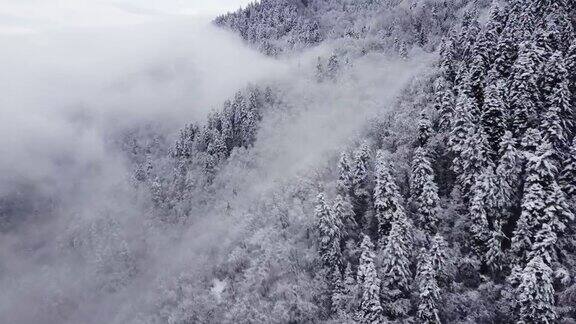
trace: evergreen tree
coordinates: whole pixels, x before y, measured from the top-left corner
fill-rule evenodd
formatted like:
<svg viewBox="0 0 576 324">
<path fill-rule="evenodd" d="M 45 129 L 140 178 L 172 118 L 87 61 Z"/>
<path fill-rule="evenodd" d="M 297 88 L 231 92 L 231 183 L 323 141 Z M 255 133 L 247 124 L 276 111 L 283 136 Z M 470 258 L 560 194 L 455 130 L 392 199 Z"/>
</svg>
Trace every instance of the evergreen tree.
<svg viewBox="0 0 576 324">
<path fill-rule="evenodd" d="M 453 122 L 452 119 L 454 115 L 454 109 L 455 103 L 453 89 L 451 85 L 443 78 L 439 78 L 436 86 L 437 90 L 437 95 L 435 103 L 435 108 L 439 115 L 439 130 L 445 132 L 449 131 Z"/>
<path fill-rule="evenodd" d="M 374 262 L 374 246 L 368 236 L 365 234 L 360 248 L 361 252 L 357 276 L 357 280 L 361 296 L 360 306 L 357 315 L 357 319 L 362 323 L 381 323 L 382 319 L 382 307 L 380 303 L 380 280 L 377 274 Z"/>
<path fill-rule="evenodd" d="M 484 130 L 487 135 L 488 144 L 490 148 L 490 156 L 493 161 L 497 161 L 499 155 L 501 140 L 506 130 L 507 124 L 506 108 L 504 99 L 505 95 L 505 85 L 504 81 L 495 77 L 495 71 L 490 71 L 489 84 L 485 87 L 484 104 L 481 116 L 481 120 Z"/>
<path fill-rule="evenodd" d="M 511 0 L 509 6 L 506 23 L 501 33 L 497 47 L 497 56 L 495 62 L 495 68 L 501 77 L 507 78 L 512 72 L 512 66 L 517 59 L 518 55 L 518 45 L 529 39 L 534 26 L 534 17 L 526 8 L 525 2 L 521 0 Z"/>
<path fill-rule="evenodd" d="M 353 204 L 357 222 L 360 223 L 366 215 L 365 214 L 369 207 L 370 200 L 369 179 L 368 171 L 370 160 L 370 151 L 367 144 L 363 143 L 358 150 L 355 151 L 354 158 L 354 162 L 352 168 L 352 175 L 351 179 L 352 187 L 352 202 Z"/>
<path fill-rule="evenodd" d="M 533 128 L 529 128 L 521 139 L 520 148 L 522 152 L 523 163 L 525 164 L 533 154 L 537 151 L 538 147 L 542 144 L 542 136 L 540 130 Z"/>
<path fill-rule="evenodd" d="M 537 233 L 534 238 L 534 242 L 532 246 L 532 250 L 528 253 L 528 258 L 532 259 L 536 257 L 540 257 L 544 263 L 551 266 L 557 259 L 556 248 L 557 240 L 557 236 L 549 224 L 543 224 L 539 231 Z"/>
<path fill-rule="evenodd" d="M 537 80 L 540 63 L 533 46 L 530 42 L 525 42 L 521 44 L 518 58 L 512 68 L 510 86 L 509 92 L 510 108 L 513 115 L 513 127 L 517 136 L 522 136 L 528 128 L 538 126 L 539 102 L 538 84 Z"/>
<path fill-rule="evenodd" d="M 434 179 L 434 172 L 425 148 L 420 147 L 416 149 L 412 165 L 411 183 L 412 199 L 415 203 L 416 207 L 416 212 L 418 216 L 418 221 L 421 227 L 431 232 L 436 230 L 438 224 L 437 210 L 439 202 L 438 189 Z"/>
<path fill-rule="evenodd" d="M 501 273 L 503 269 L 504 258 L 503 245 L 503 240 L 506 238 L 502 230 L 500 222 L 499 221 L 494 224 L 494 230 L 490 232 L 490 237 L 487 243 L 486 262 L 493 275 L 497 275 Z"/>
<path fill-rule="evenodd" d="M 572 108 L 576 107 L 576 40 L 573 39 L 569 48 L 567 51 L 565 59 L 566 65 L 568 82 L 570 103 Z"/>
<path fill-rule="evenodd" d="M 391 173 L 388 163 L 384 157 L 383 151 L 379 151 L 377 155 L 377 162 L 375 179 L 376 183 L 374 191 L 374 206 L 378 229 L 378 240 L 381 247 L 389 233 L 392 224 L 399 215 L 405 213 L 401 204 L 401 198 L 399 190 Z"/>
<path fill-rule="evenodd" d="M 344 197 L 351 195 L 353 186 L 352 179 L 352 169 L 350 159 L 347 153 L 343 152 L 341 156 L 338 164 L 339 176 L 337 184 L 337 189 L 339 194 Z"/>
<path fill-rule="evenodd" d="M 482 127 L 478 125 L 475 125 L 464 145 L 460 156 L 462 160 L 462 167 L 461 172 L 458 177 L 460 183 L 465 193 L 469 191 L 474 194 L 472 187 L 485 170 L 493 170 L 493 164 L 488 155 L 489 149 L 487 137 Z"/>
<path fill-rule="evenodd" d="M 526 176 L 524 194 L 522 205 L 522 211 L 512 242 L 512 250 L 516 257 L 524 261 L 528 260 L 528 254 L 532 248 L 538 233 L 542 230 L 546 223 L 554 233 L 554 235 L 561 236 L 574 217 L 567 203 L 564 195 L 556 181 L 557 170 L 552 158 L 553 154 L 551 146 L 548 142 L 544 141 L 538 148 L 536 153 L 530 154 L 526 170 Z M 544 241 L 549 239 L 544 234 L 548 232 L 543 232 L 539 237 L 539 241 Z"/>
<path fill-rule="evenodd" d="M 418 130 L 419 128 L 417 144 L 419 146 L 425 146 L 428 142 L 432 135 L 432 125 L 430 120 L 423 112 L 419 121 Z"/>
<path fill-rule="evenodd" d="M 573 136 L 574 120 L 574 113 L 570 104 L 570 97 L 568 80 L 564 60 L 560 52 L 556 52 L 551 57 L 547 64 L 543 87 L 544 101 L 547 110 L 544 115 L 541 125 L 541 131 L 545 140 L 549 141 L 555 149 L 559 159 L 568 146 L 568 139 Z"/>
<path fill-rule="evenodd" d="M 317 202 L 315 211 L 315 215 L 317 224 L 318 240 L 318 248 L 321 260 L 324 267 L 329 272 L 340 266 L 341 260 L 340 239 L 341 241 L 340 225 L 338 219 L 337 221 L 325 201 L 324 195 L 322 193 L 317 196 Z"/>
<path fill-rule="evenodd" d="M 418 288 L 419 296 L 417 317 L 423 323 L 441 323 L 439 316 L 438 306 L 440 295 L 440 290 L 436 278 L 436 272 L 433 266 L 432 258 L 429 253 L 424 253 L 424 255 L 419 263 L 417 276 L 418 280 Z"/>
<path fill-rule="evenodd" d="M 348 237 L 355 237 L 358 229 L 358 226 L 355 220 L 353 208 L 350 202 L 339 194 L 335 198 L 332 208 L 332 212 L 337 223 L 341 225 L 341 235 Z"/>
<path fill-rule="evenodd" d="M 489 177 L 491 176 L 488 172 L 484 172 L 477 180 L 471 190 L 472 194 L 469 211 L 471 225 L 470 226 L 470 232 L 473 239 L 472 249 L 479 260 L 485 260 L 485 255 L 487 252 L 487 247 L 490 236 L 490 232 L 488 218 L 488 212 L 490 211 L 489 198 L 489 192 L 492 188 Z"/>
<path fill-rule="evenodd" d="M 466 149 L 466 144 L 473 130 L 471 111 L 475 110 L 473 101 L 469 96 L 464 93 L 459 95 L 457 104 L 455 106 L 455 110 L 453 116 L 452 127 L 449 136 L 448 144 L 451 150 L 456 156 L 453 163 L 454 172 L 461 174 L 464 168 L 463 164 L 464 164 L 462 153 Z"/>
<path fill-rule="evenodd" d="M 516 205 L 516 201 L 519 199 L 520 193 L 520 183 L 521 161 L 521 157 L 519 152 L 516 148 L 516 142 L 511 132 L 510 131 L 506 131 L 502 138 L 500 145 L 500 149 L 499 153 L 500 157 L 495 173 L 496 177 L 496 183 L 495 190 L 496 194 L 495 207 L 495 212 L 499 214 L 499 218 L 505 221 L 511 208 Z"/>
<path fill-rule="evenodd" d="M 402 306 L 398 307 L 398 303 L 403 299 L 408 298 L 412 276 L 410 257 L 410 252 L 412 247 L 410 227 L 407 218 L 402 214 L 394 220 L 387 243 L 382 253 L 382 264 L 381 268 L 382 288 L 382 300 L 386 302 L 386 312 L 391 319 L 400 318 L 405 315 L 406 310 Z"/>
<path fill-rule="evenodd" d="M 441 79 L 445 82 L 445 89 L 451 89 L 456 79 L 456 73 L 455 62 L 457 62 L 457 56 L 455 43 L 457 42 L 454 35 L 452 35 L 443 41 L 441 46 L 440 53 L 440 58 L 439 67 L 441 75 Z"/>
<path fill-rule="evenodd" d="M 520 284 L 517 290 L 517 303 L 519 310 L 519 314 L 518 323 L 555 323 L 557 318 L 554 309 L 554 288 L 552 284 L 552 269 L 543 261 L 541 257 L 537 256 L 528 263 L 521 273 L 520 280 Z"/>
<path fill-rule="evenodd" d="M 343 278 L 338 265 L 332 271 L 331 279 L 333 284 L 333 287 L 331 293 L 331 315 L 337 318 L 342 317 L 346 315 L 345 309 L 347 305 L 346 287 Z"/>
<path fill-rule="evenodd" d="M 489 20 L 485 27 L 483 32 L 479 34 L 478 39 L 474 45 L 471 55 L 472 57 L 468 77 L 470 85 L 470 90 L 474 99 L 479 106 L 484 105 L 484 95 L 483 90 L 486 77 L 487 77 L 490 66 L 495 59 L 497 42 L 498 42 L 499 35 L 503 27 L 503 23 L 499 7 L 495 6 L 492 10 Z"/>
<path fill-rule="evenodd" d="M 449 264 L 450 260 L 448 254 L 448 245 L 446 241 L 442 235 L 437 234 L 433 237 L 429 252 L 431 260 L 433 269 L 435 269 L 437 276 L 438 282 L 441 284 L 447 284 L 449 280 L 450 275 L 449 270 Z"/>
<path fill-rule="evenodd" d="M 566 156 L 563 167 L 559 182 L 563 190 L 566 194 L 567 199 L 568 199 L 574 203 L 576 203 L 574 200 L 576 197 L 576 138 L 575 138 L 570 148 L 569 152 Z"/>
<path fill-rule="evenodd" d="M 359 288 L 352 267 L 352 265 L 348 262 L 344 275 L 344 294 L 346 303 L 344 308 L 342 308 L 346 313 L 344 317 L 348 318 L 349 317 L 353 317 L 353 313 L 356 309 L 357 304 L 358 290 Z"/>
</svg>

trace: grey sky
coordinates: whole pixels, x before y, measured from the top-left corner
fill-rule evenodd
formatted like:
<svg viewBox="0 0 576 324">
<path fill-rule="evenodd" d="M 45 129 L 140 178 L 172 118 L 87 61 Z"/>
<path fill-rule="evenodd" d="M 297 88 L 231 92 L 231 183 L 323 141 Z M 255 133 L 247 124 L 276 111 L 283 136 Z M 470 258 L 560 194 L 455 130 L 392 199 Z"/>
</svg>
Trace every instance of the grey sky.
<svg viewBox="0 0 576 324">
<path fill-rule="evenodd" d="M 253 0 L 2 0 L 0 4 L 0 34 L 12 34 L 36 32 L 48 29 L 83 27 L 106 27 L 154 21 L 163 19 L 167 16 L 182 15 L 196 15 L 213 16 L 227 11 L 234 10 L 251 2 Z"/>
</svg>

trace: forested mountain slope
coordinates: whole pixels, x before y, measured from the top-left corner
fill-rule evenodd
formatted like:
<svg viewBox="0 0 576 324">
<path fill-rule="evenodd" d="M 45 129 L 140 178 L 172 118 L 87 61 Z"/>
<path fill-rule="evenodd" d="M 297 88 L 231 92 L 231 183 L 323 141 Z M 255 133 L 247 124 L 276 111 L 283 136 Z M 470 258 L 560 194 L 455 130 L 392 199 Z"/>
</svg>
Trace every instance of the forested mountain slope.
<svg viewBox="0 0 576 324">
<path fill-rule="evenodd" d="M 443 16 L 457 17 L 459 6 L 445 1 L 411 2 L 409 16 L 417 19 L 401 27 L 402 31 L 381 29 L 375 22 L 383 9 L 393 12 L 409 3 L 337 2 L 263 1 L 242 11 L 219 18 L 216 22 L 236 30 L 247 40 L 271 55 L 296 48 L 294 35 L 314 35 L 308 44 L 344 38 L 361 39 L 364 46 L 385 32 L 403 47 L 421 46 L 428 50 L 434 49 L 432 40 L 446 32 L 437 72 L 428 79 L 435 87 L 417 84 L 397 101 L 400 111 L 377 118 L 364 143 L 356 149 L 342 153 L 335 177 L 321 176 L 314 215 L 308 229 L 311 247 L 318 252 L 314 279 L 308 286 L 318 285 L 315 305 L 324 320 L 371 322 L 512 322 L 533 323 L 570 322 L 575 320 L 574 275 L 576 270 L 574 171 L 576 158 L 575 121 L 576 35 L 574 31 L 575 5 L 568 1 L 513 1 L 491 4 L 480 23 L 476 15 L 482 7 L 471 5 L 449 32 L 435 19 L 420 19 L 419 6 L 427 7 L 437 20 L 440 8 L 452 9 Z M 402 108 L 422 113 L 417 132 L 407 135 L 399 124 L 409 123 Z M 376 41 L 378 50 L 391 47 L 384 36 Z M 277 33 L 258 33 L 271 25 L 278 26 Z M 281 303 L 286 297 L 265 295 L 260 296 Z M 295 308 L 293 316 L 300 316 L 305 310 Z M 231 297 L 243 299 L 252 291 Z M 338 24 L 352 15 L 346 26 Z M 281 23 L 273 24 L 259 15 Z M 304 293 L 291 290 L 295 297 Z M 312 26 L 312 33 L 301 26 Z M 328 23 L 319 17 L 331 17 Z M 281 50 L 271 49 L 277 43 Z M 240 279 L 240 288 L 247 283 Z"/>
</svg>

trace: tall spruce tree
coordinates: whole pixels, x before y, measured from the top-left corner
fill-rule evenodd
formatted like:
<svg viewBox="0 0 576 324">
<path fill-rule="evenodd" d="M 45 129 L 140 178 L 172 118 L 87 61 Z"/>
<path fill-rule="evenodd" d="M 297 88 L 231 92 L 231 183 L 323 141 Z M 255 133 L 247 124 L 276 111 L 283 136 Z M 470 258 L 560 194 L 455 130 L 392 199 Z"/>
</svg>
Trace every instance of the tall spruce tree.
<svg viewBox="0 0 576 324">
<path fill-rule="evenodd" d="M 544 94 L 543 99 L 546 110 L 541 123 L 541 131 L 544 138 L 551 143 L 556 151 L 557 158 L 560 160 L 564 152 L 567 148 L 569 144 L 568 139 L 572 137 L 575 124 L 575 115 L 570 103 L 570 96 L 566 65 L 561 52 L 555 52 L 548 61 L 545 71 L 546 72 L 542 88 Z"/>
<path fill-rule="evenodd" d="M 422 113 L 419 121 L 418 128 L 419 132 L 418 133 L 417 145 L 420 146 L 426 146 L 433 133 L 432 126 L 430 119 L 428 118 L 426 114 Z"/>
<path fill-rule="evenodd" d="M 434 232 L 438 225 L 438 220 L 437 211 L 439 203 L 438 190 L 434 177 L 434 171 L 425 148 L 419 146 L 415 152 L 412 164 L 411 183 L 411 191 L 412 199 L 415 204 L 417 217 L 419 225 L 430 232 Z"/>
<path fill-rule="evenodd" d="M 522 271 L 520 275 L 520 284 L 517 290 L 517 302 L 519 315 L 518 319 L 518 323 L 555 323 L 557 318 L 554 308 L 554 288 L 552 284 L 552 269 L 543 261 L 541 257 L 537 256 L 531 260 Z"/>
<path fill-rule="evenodd" d="M 484 89 L 485 93 L 484 105 L 482 110 L 481 119 L 484 131 L 487 135 L 488 144 L 490 149 L 489 154 L 493 161 L 497 161 L 502 137 L 506 131 L 507 127 L 507 121 L 508 117 L 506 113 L 508 109 L 507 109 L 504 98 L 506 89 L 504 80 L 497 78 L 495 71 L 490 71 L 489 76 L 489 81 L 487 85 Z"/>
<path fill-rule="evenodd" d="M 328 273 L 331 273 L 336 267 L 340 267 L 341 263 L 341 252 L 340 248 L 341 232 L 340 233 L 341 226 L 338 221 L 334 216 L 326 202 L 323 194 L 318 194 L 315 212 L 316 222 L 318 237 L 318 249 L 323 265 Z"/>
<path fill-rule="evenodd" d="M 563 163 L 563 166 L 559 181 L 562 188 L 565 193 L 568 200 L 572 201 L 573 204 L 576 203 L 575 199 L 576 197 L 576 138 L 575 138 L 565 159 Z"/>
<path fill-rule="evenodd" d="M 382 299 L 385 303 L 385 311 L 390 320 L 401 318 L 406 315 L 406 310 L 403 306 L 403 299 L 409 298 L 410 286 L 412 278 L 410 255 L 412 246 L 410 223 L 404 214 L 400 214 L 393 222 L 391 231 L 385 247 L 382 253 L 382 264 L 381 269 L 382 287 L 381 291 Z"/>
<path fill-rule="evenodd" d="M 417 315 L 420 322 L 433 324 L 436 323 L 441 323 L 438 310 L 440 295 L 440 290 L 436 278 L 436 272 L 433 266 L 432 258 L 428 252 L 425 252 L 420 261 L 418 267 L 417 279 L 418 283 L 418 308 Z"/>
<path fill-rule="evenodd" d="M 529 42 L 523 42 L 520 47 L 518 58 L 512 67 L 509 89 L 509 101 L 510 107 L 513 117 L 513 128 L 517 137 L 521 137 L 529 128 L 538 126 L 538 117 L 540 104 L 539 100 L 538 73 L 541 63 L 539 60 L 533 45 Z"/>
<path fill-rule="evenodd" d="M 495 206 L 495 211 L 498 215 L 499 220 L 507 221 L 512 207 L 516 205 L 520 195 L 520 176 L 522 168 L 522 161 L 520 153 L 516 146 L 516 141 L 510 131 L 506 131 L 503 136 L 500 145 L 500 149 L 499 153 L 500 157 L 495 173 L 497 182 L 495 188 L 496 195 Z"/>
<path fill-rule="evenodd" d="M 523 261 L 528 261 L 528 254 L 532 248 L 538 233 L 546 223 L 556 236 L 561 236 L 564 232 L 574 216 L 567 203 L 564 194 L 561 190 L 556 180 L 557 174 L 557 169 L 553 161 L 553 150 L 551 146 L 547 141 L 542 141 L 535 154 L 529 154 L 529 158 L 526 170 L 526 176 L 521 215 L 512 242 L 512 250 L 516 257 Z M 546 237 L 540 235 L 540 240 L 546 240 Z"/>
<path fill-rule="evenodd" d="M 432 240 L 429 252 L 433 268 L 435 269 L 439 285 L 444 285 L 444 286 L 448 284 L 450 276 L 450 266 L 449 262 L 451 262 L 448 253 L 448 244 L 442 235 L 436 234 L 432 239 Z"/>
<path fill-rule="evenodd" d="M 475 125 L 470 133 L 468 138 L 464 144 L 462 152 L 461 151 L 462 167 L 461 172 L 458 177 L 461 186 L 465 193 L 469 193 L 468 197 L 474 194 L 473 190 L 471 188 L 477 181 L 480 176 L 487 170 L 493 170 L 494 165 L 489 156 L 489 146 L 487 137 L 483 129 L 480 125 Z"/>
<path fill-rule="evenodd" d="M 570 96 L 569 95 L 571 107 L 576 107 L 576 39 L 573 39 L 566 54 L 565 58 L 567 73 L 569 90 Z"/>
<path fill-rule="evenodd" d="M 470 85 L 470 90 L 473 97 L 476 101 L 477 105 L 482 106 L 485 98 L 483 89 L 491 65 L 495 58 L 498 39 L 503 27 L 503 23 L 499 7 L 495 5 L 492 9 L 489 20 L 484 29 L 483 32 L 478 35 L 478 39 L 475 43 L 471 53 L 471 61 L 468 74 L 468 81 Z"/>
<path fill-rule="evenodd" d="M 370 199 L 369 176 L 370 150 L 367 143 L 363 143 L 354 153 L 354 158 L 352 166 L 352 202 L 356 216 L 356 219 L 358 223 L 364 220 L 365 214 L 369 207 Z"/>
<path fill-rule="evenodd" d="M 504 257 L 503 242 L 506 237 L 502 230 L 501 222 L 497 221 L 494 225 L 494 230 L 491 231 L 489 239 L 487 243 L 486 263 L 494 277 L 498 275 L 503 271 Z"/>
<path fill-rule="evenodd" d="M 349 238 L 354 238 L 357 236 L 358 226 L 355 219 L 354 214 L 353 207 L 346 197 L 345 199 L 342 195 L 338 194 L 333 202 L 332 211 L 337 224 L 341 225 L 341 229 L 342 239 Z"/>
<path fill-rule="evenodd" d="M 471 247 L 472 250 L 479 260 L 485 261 L 485 255 L 487 252 L 488 243 L 490 236 L 490 230 L 488 218 L 488 214 L 491 210 L 489 200 L 490 202 L 490 191 L 493 190 L 493 175 L 488 170 L 480 175 L 471 189 L 472 197 L 470 203 L 469 211 L 470 221 L 470 234 L 473 239 Z"/>
<path fill-rule="evenodd" d="M 375 216 L 377 223 L 377 231 L 379 244 L 383 243 L 388 235 L 393 222 L 399 215 L 404 213 L 402 205 L 400 192 L 390 171 L 389 163 L 384 156 L 383 152 L 379 151 L 377 155 L 376 172 L 376 183 L 374 191 L 374 200 Z"/>
<path fill-rule="evenodd" d="M 349 155 L 345 152 L 343 152 L 340 157 L 338 165 L 339 175 L 337 183 L 337 188 L 338 192 L 341 196 L 346 197 L 351 195 L 353 186 L 352 179 L 352 168 L 350 159 Z"/>
<path fill-rule="evenodd" d="M 374 261 L 374 246 L 368 236 L 365 234 L 360 248 L 361 252 L 357 276 L 357 280 L 360 291 L 361 298 L 357 316 L 358 321 L 362 323 L 382 323 L 382 307 L 380 301 L 380 280 L 378 277 Z"/>
<path fill-rule="evenodd" d="M 452 127 L 450 131 L 448 143 L 450 149 L 456 156 L 453 163 L 453 170 L 458 174 L 462 173 L 464 166 L 464 158 L 461 156 L 466 147 L 466 144 L 473 130 L 473 123 L 471 111 L 475 109 L 473 99 L 465 93 L 461 93 L 458 98 L 453 116 Z"/>
</svg>

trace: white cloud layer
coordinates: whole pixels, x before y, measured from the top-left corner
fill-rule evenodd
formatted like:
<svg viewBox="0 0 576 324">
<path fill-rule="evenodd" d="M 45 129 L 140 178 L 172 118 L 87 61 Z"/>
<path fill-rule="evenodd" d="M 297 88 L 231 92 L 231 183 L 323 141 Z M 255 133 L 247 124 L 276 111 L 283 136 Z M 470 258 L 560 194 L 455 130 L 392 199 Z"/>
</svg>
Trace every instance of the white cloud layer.
<svg viewBox="0 0 576 324">
<path fill-rule="evenodd" d="M 0 34 L 16 34 L 37 32 L 44 30 L 77 27 L 98 27 L 127 25 L 162 20 L 168 16 L 181 15 L 193 15 L 214 16 L 246 5 L 252 0 L 194 0 L 190 1 L 176 0 L 3 0 L 0 4 Z"/>
</svg>

